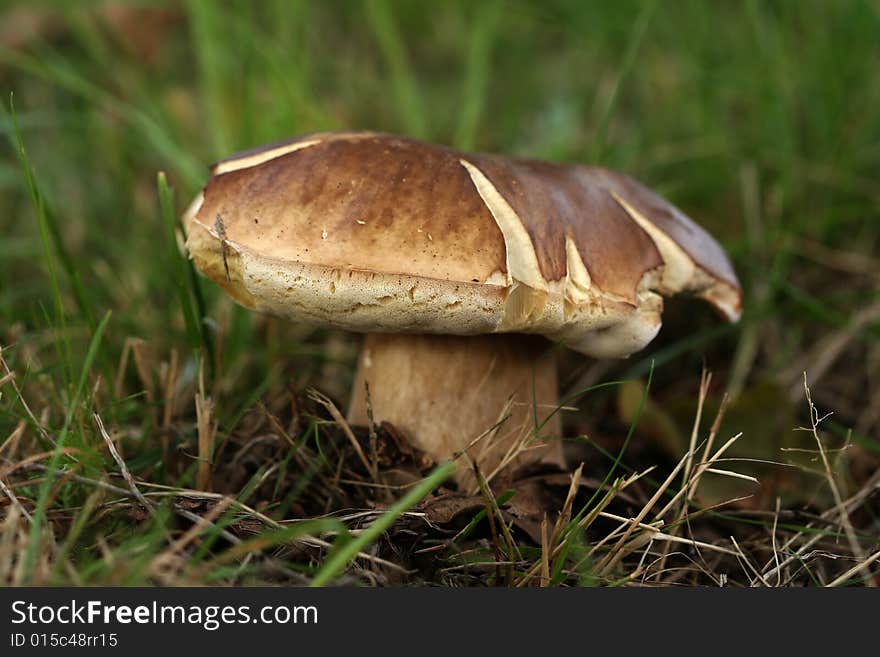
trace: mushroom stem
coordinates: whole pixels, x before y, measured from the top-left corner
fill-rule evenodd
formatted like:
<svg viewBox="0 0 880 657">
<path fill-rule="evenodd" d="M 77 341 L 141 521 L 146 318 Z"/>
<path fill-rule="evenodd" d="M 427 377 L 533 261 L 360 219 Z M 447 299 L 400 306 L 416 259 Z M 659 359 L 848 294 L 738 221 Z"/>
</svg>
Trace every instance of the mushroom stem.
<svg viewBox="0 0 880 657">
<path fill-rule="evenodd" d="M 366 387 L 368 383 L 374 422 L 388 421 L 407 435 L 414 445 L 438 461 L 448 460 L 464 449 L 486 477 L 537 461 L 561 463 L 559 405 L 555 354 L 549 342 L 540 337 L 510 334 L 471 336 L 369 334 L 365 339 L 360 353 L 348 418 L 354 424 L 366 425 L 368 420 Z M 461 487 L 473 489 L 475 482 L 467 459 L 459 458 L 456 479 Z M 536 417 L 541 438 L 553 438 L 549 443 L 535 437 Z"/>
</svg>

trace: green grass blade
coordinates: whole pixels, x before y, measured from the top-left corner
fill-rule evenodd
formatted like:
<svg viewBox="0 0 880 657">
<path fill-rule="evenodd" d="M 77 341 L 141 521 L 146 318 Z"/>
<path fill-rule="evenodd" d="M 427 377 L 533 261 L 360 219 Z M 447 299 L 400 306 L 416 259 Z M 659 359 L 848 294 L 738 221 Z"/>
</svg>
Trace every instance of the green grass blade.
<svg viewBox="0 0 880 657">
<path fill-rule="evenodd" d="M 198 306 L 198 279 L 191 273 L 192 265 L 179 250 L 177 239 L 178 220 L 176 215 L 173 191 L 168 184 L 164 171 L 157 174 L 157 184 L 161 215 L 165 229 L 168 250 L 172 263 L 174 282 L 177 289 L 181 310 L 185 323 L 187 336 L 190 347 L 195 351 L 204 348 L 210 353 L 207 333 L 200 319 L 202 315 Z"/>
<path fill-rule="evenodd" d="M 26 182 L 34 212 L 37 219 L 44 260 L 49 273 L 50 285 L 54 308 L 54 322 L 56 326 L 55 348 L 61 362 L 68 382 L 72 381 L 72 364 L 67 329 L 67 320 L 64 308 L 54 252 L 51 245 L 53 240 L 52 233 L 47 216 L 44 199 L 37 184 L 35 174 L 28 158 L 16 117 L 12 94 L 10 94 L 9 110 L 16 151 Z"/>
<path fill-rule="evenodd" d="M 229 71 L 224 70 L 228 59 L 229 48 L 222 35 L 223 4 L 196 0 L 190 0 L 185 4 L 198 66 L 199 82 L 202 88 L 203 101 L 214 146 L 214 157 L 219 158 L 230 154 L 233 149 L 232 131 L 225 111 L 231 99 L 225 82 L 229 77 Z"/>
<path fill-rule="evenodd" d="M 494 0 L 480 4 L 469 39 L 464 70 L 464 79 L 460 117 L 454 141 L 455 147 L 464 150 L 473 150 L 476 146 L 476 136 L 484 109 L 489 85 L 492 47 L 496 39 L 499 16 L 500 3 Z"/>
<path fill-rule="evenodd" d="M 68 279 L 69 284 L 80 312 L 92 331 L 96 327 L 93 309 L 72 256 L 65 245 L 58 222 L 46 196 L 41 189 L 34 170 L 27 155 L 14 106 L 12 94 L 10 94 L 10 102 L 9 113 L 15 144 L 21 167 L 24 172 L 34 211 L 39 223 L 41 239 L 53 284 L 53 295 L 57 312 L 60 307 L 60 287 L 55 260 L 57 258 Z M 48 257 L 53 254 L 51 265 Z M 51 243 L 51 253 L 47 250 Z"/>
<path fill-rule="evenodd" d="M 348 542 L 330 555 L 312 581 L 311 586 L 323 586 L 339 575 L 356 555 L 380 537 L 382 533 L 388 529 L 400 515 L 419 502 L 444 481 L 451 476 L 455 469 L 455 463 L 448 462 L 438 467 L 355 538 Z"/>
<path fill-rule="evenodd" d="M 641 12 L 634 23 L 621 65 L 602 113 L 593 143 L 591 161 L 598 164 L 603 160 L 608 126 L 616 104 L 623 83 L 630 73 L 634 66 L 641 44 L 646 33 L 657 4 L 657 0 L 652 0 L 644 4 Z"/>
<path fill-rule="evenodd" d="M 472 519 L 468 523 L 453 539 L 453 541 L 462 541 L 467 538 L 482 520 L 486 517 L 487 513 L 485 506 L 473 515 Z M 500 507 L 512 499 L 516 493 L 514 490 L 508 490 L 497 497 L 496 503 Z"/>
<path fill-rule="evenodd" d="M 572 541 L 577 540 L 577 529 L 580 521 L 586 514 L 609 483 L 620 465 L 646 405 L 653 377 L 653 365 L 649 372 L 645 388 L 623 443 L 614 460 L 611 467 L 606 474 L 602 482 L 596 489 L 586 504 L 572 518 L 565 530 L 563 546 L 560 555 L 555 564 L 551 584 L 558 585 L 563 579 L 563 567 L 566 560 L 566 556 L 573 545 Z"/>
<path fill-rule="evenodd" d="M 427 115 L 416 79 L 411 67 L 404 41 L 392 15 L 391 9 L 387 0 L 373 0 L 365 3 L 367 21 L 377 41 L 385 62 L 390 72 L 392 90 L 401 115 L 401 121 L 410 136 L 418 138 L 429 138 L 429 132 Z"/>
<path fill-rule="evenodd" d="M 138 107 L 115 96 L 96 85 L 74 68 L 46 58 L 40 59 L 0 47 L 0 64 L 43 79 L 65 89 L 96 106 L 104 107 L 119 116 L 140 133 L 165 162 L 172 163 L 178 174 L 192 187 L 196 186 L 204 179 L 204 165 L 191 155 L 156 117 Z"/>
<path fill-rule="evenodd" d="M 33 522 L 30 529 L 28 546 L 25 562 L 26 581 L 29 581 L 33 568 L 36 563 L 42 529 L 46 521 L 46 508 L 53 481 L 53 473 L 57 472 L 63 450 L 66 445 L 70 427 L 83 396 L 91 369 L 97 356 L 105 328 L 109 321 L 112 312 L 108 310 L 94 332 L 87 351 L 73 398 L 68 407 L 63 427 L 57 438 L 54 450 L 49 462 L 47 474 L 40 486 L 37 503 L 33 513 Z"/>
<path fill-rule="evenodd" d="M 61 265 L 65 272 L 76 303 L 81 315 L 91 330 L 95 330 L 96 322 L 92 305 L 73 257 L 65 245 L 55 214 L 50 205 L 44 201 L 44 208 L 45 218 L 54 248 Z"/>
<path fill-rule="evenodd" d="M 585 509 L 592 505 L 600 493 L 611 480 L 619 467 L 633 435 L 639 423 L 647 402 L 653 379 L 654 368 L 653 363 L 649 371 L 644 391 L 637 407 L 632 421 L 629 427 L 623 443 L 611 467 L 605 476 L 601 484 L 596 490 L 585 507 L 577 516 L 575 520 L 579 520 Z"/>
</svg>

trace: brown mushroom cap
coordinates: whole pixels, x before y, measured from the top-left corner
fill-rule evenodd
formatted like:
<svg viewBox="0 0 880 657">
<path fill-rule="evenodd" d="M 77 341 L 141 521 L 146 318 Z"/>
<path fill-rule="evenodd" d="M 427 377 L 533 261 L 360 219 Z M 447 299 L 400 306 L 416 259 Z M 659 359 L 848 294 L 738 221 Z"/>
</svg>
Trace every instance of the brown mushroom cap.
<svg viewBox="0 0 880 657">
<path fill-rule="evenodd" d="M 324 133 L 240 153 L 215 165 L 206 187 L 186 213 L 187 246 L 197 267 L 245 306 L 300 321 L 364 332 L 445 333 L 463 335 L 503 332 L 539 333 L 592 356 L 625 356 L 644 347 L 659 331 L 663 297 L 685 291 L 706 299 L 728 320 L 735 321 L 740 315 L 741 289 L 728 259 L 715 239 L 669 203 L 629 177 L 601 168 L 511 159 L 486 154 L 469 154 L 400 137 L 374 133 Z"/>
</svg>

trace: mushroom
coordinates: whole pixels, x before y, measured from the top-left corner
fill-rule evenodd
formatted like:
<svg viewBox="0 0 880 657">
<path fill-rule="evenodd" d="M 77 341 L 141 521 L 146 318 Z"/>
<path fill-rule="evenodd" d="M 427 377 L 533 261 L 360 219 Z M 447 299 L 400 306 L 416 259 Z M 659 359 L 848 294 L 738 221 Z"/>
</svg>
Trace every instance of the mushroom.
<svg viewBox="0 0 880 657">
<path fill-rule="evenodd" d="M 727 256 L 711 236 L 669 203 L 628 176 L 605 169 L 466 153 L 397 136 L 366 132 L 319 133 L 237 154 L 214 165 L 211 178 L 186 212 L 187 247 L 196 267 L 247 308 L 306 323 L 364 333 L 347 419 L 354 424 L 367 424 L 369 405 L 375 421 L 389 421 L 436 461 L 467 453 L 488 478 L 540 460 L 560 462 L 559 424 L 555 342 L 593 357 L 625 357 L 645 347 L 659 331 L 664 296 L 687 292 L 707 300 L 730 322 L 739 319 L 742 291 Z M 471 463 L 460 458 L 456 476 L 460 485 L 473 486 Z"/>
</svg>

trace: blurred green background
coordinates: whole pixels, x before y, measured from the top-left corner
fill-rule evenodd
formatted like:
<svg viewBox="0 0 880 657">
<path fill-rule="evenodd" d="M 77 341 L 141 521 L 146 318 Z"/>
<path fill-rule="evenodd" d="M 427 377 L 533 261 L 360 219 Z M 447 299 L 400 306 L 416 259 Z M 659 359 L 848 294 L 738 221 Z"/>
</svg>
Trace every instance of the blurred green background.
<svg viewBox="0 0 880 657">
<path fill-rule="evenodd" d="M 835 413 L 824 425 L 833 436 L 853 442 L 851 478 L 877 466 L 880 400 L 880 3 L 863 0 L 538 2 L 450 1 L 192 2 L 5 2 L 0 17 L 0 89 L 4 90 L 0 160 L 0 343 L 25 382 L 38 383 L 38 404 L 59 425 L 95 329 L 107 310 L 112 310 L 93 368 L 112 382 L 126 338 L 144 339 L 158 362 L 177 349 L 190 384 L 197 374 L 178 298 L 177 253 L 160 215 L 155 176 L 163 170 L 176 193 L 178 214 L 206 180 L 209 163 L 241 149 L 317 130 L 368 129 L 399 133 L 459 147 L 562 161 L 598 163 L 629 173 L 660 192 L 717 236 L 729 251 L 746 290 L 744 320 L 729 328 L 694 303 L 672 301 L 659 339 L 645 353 L 623 362 L 596 363 L 568 356 L 562 390 L 613 377 L 644 378 L 654 362 L 653 411 L 639 431 L 674 455 L 686 444 L 702 365 L 714 370 L 713 405 L 726 389 L 736 395 L 728 432 L 745 431 L 742 454 L 777 459 L 806 419 L 802 372 L 807 371 L 816 403 Z M 215 392 L 221 432 L 274 385 L 318 385 L 344 404 L 355 354 L 352 339 L 250 317 L 203 281 L 207 330 L 217 343 Z M 634 415 L 631 390 L 585 402 L 587 413 L 569 417 L 570 432 L 611 433 Z M 133 395 L 107 401 L 116 424 L 136 423 L 154 399 Z M 15 144 L 16 121 L 47 214 L 39 222 Z M 0 421 L 0 441 L 23 415 L 17 406 Z"/>
<path fill-rule="evenodd" d="M 877 300 L 880 184 L 880 8 L 869 1 L 623 2 L 297 2 L 272 2 L 125 2 L 5 3 L 0 34 L 0 78 L 6 92 L 13 92 L 21 133 L 71 268 L 76 271 L 92 318 L 113 307 L 115 331 L 171 341 L 181 323 L 175 315 L 155 191 L 156 171 L 165 171 L 178 193 L 178 210 L 205 182 L 208 164 L 236 150 L 314 130 L 363 128 L 401 133 L 462 147 L 565 161 L 597 162 L 629 172 L 664 194 L 719 237 L 731 253 L 748 293 L 745 318 L 736 336 L 721 329 L 727 353 L 741 346 L 738 361 L 725 357 L 712 367 L 734 363 L 737 389 L 758 369 L 789 388 L 812 362 L 843 375 L 826 378 L 828 393 L 854 421 L 876 401 L 878 354 Z M 4 142 L 0 164 L 0 316 L 5 330 L 18 321 L 26 332 L 43 327 L 48 285 L 38 228 L 11 140 Z M 854 333 L 827 365 L 813 349 L 825 335 L 843 330 Z M 4 112 L 0 129 L 11 138 L 10 116 Z M 862 434 L 877 422 L 863 418 Z"/>
</svg>

